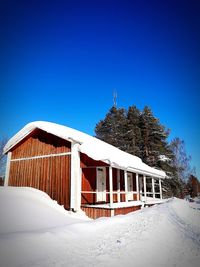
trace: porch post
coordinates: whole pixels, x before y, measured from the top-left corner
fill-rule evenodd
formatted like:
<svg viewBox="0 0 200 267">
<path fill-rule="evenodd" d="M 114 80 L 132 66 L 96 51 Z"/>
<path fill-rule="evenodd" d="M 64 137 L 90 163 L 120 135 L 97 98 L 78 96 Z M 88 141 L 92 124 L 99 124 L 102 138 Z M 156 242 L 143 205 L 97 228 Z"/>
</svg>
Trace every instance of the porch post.
<svg viewBox="0 0 200 267">
<path fill-rule="evenodd" d="M 162 199 L 162 188 L 161 179 L 159 177 L 159 183 L 160 195 L 160 199 Z"/>
<path fill-rule="evenodd" d="M 120 202 L 120 171 L 121 170 L 117 169 L 117 201 Z"/>
<path fill-rule="evenodd" d="M 128 202 L 128 188 L 127 175 L 127 171 L 124 171 L 124 176 L 125 190 L 125 201 Z"/>
<path fill-rule="evenodd" d="M 81 176 L 80 159 L 80 155 L 78 149 L 79 145 L 80 144 L 76 142 L 72 142 L 71 147 L 71 184 L 70 205 L 70 209 L 76 211 L 80 210 L 81 202 Z"/>
<path fill-rule="evenodd" d="M 8 186 L 8 182 L 9 178 L 10 168 L 11 154 L 13 152 L 8 152 L 7 159 L 6 168 L 5 177 L 4 186 Z"/>
<path fill-rule="evenodd" d="M 109 189 L 110 203 L 110 207 L 114 206 L 113 205 L 113 177 L 112 168 L 113 167 L 109 166 Z"/>
<path fill-rule="evenodd" d="M 143 175 L 144 189 L 144 198 L 146 202 L 146 177 L 147 176 Z"/>
<path fill-rule="evenodd" d="M 140 195 L 140 200 L 142 200 L 142 192 L 143 184 L 142 177 L 139 177 L 139 185 L 140 191 L 139 189 Z"/>
<path fill-rule="evenodd" d="M 136 186 L 137 196 L 137 200 L 139 200 L 139 180 L 138 173 L 136 173 Z"/>
<path fill-rule="evenodd" d="M 154 181 L 154 177 L 152 177 L 152 187 L 153 199 L 155 199 L 155 190 Z"/>
</svg>

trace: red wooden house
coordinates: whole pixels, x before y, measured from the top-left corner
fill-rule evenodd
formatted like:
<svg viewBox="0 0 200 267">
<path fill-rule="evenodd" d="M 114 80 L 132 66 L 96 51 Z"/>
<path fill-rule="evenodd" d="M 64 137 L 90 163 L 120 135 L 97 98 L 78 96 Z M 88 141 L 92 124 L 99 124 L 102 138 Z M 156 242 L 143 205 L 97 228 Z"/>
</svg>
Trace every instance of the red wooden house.
<svg viewBox="0 0 200 267">
<path fill-rule="evenodd" d="M 36 188 L 46 192 L 49 196 L 67 209 L 77 212 L 83 210 L 90 218 L 97 218 L 103 216 L 111 216 L 119 214 L 125 214 L 140 208 L 143 204 L 150 204 L 162 202 L 162 196 L 161 179 L 165 178 L 165 172 L 148 166 L 139 158 L 122 151 L 100 140 L 79 131 L 60 125 L 48 122 L 37 121 L 28 124 L 13 137 L 9 140 L 4 149 L 4 153 L 8 153 L 5 182 L 5 186 L 27 186 Z"/>
</svg>

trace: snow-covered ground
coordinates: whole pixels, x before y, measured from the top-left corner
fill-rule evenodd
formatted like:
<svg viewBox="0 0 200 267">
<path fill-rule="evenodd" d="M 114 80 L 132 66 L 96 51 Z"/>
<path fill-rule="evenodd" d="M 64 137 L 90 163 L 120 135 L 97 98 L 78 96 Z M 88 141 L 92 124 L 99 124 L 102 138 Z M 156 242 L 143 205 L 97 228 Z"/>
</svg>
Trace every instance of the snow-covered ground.
<svg viewBox="0 0 200 267">
<path fill-rule="evenodd" d="M 6 188 L 0 188 L 0 267 L 11 267 L 18 266 L 22 267 L 69 266 L 99 266 L 103 267 L 108 266 L 151 266 L 158 267 L 167 266 L 188 267 L 199 266 L 200 260 L 200 204 L 198 201 L 191 203 L 184 200 L 174 199 L 166 203 L 141 210 L 124 216 L 122 215 L 110 218 L 102 218 L 95 220 L 91 220 L 82 214 L 71 214 L 58 205 L 43 192 L 29 188 L 17 188 L 10 187 Z"/>
</svg>

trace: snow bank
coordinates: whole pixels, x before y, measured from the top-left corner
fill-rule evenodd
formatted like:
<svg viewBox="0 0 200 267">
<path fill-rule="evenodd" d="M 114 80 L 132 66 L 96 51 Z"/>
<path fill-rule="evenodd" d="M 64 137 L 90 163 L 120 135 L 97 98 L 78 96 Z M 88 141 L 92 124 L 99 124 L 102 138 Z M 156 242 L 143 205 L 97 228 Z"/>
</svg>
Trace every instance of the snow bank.
<svg viewBox="0 0 200 267">
<path fill-rule="evenodd" d="M 0 190 L 1 215 L 0 220 L 1 233 L 0 234 L 0 263 L 1 267 L 40 267 L 38 266 L 49 267 L 61 266 L 80 267 L 92 266 L 99 267 L 120 267 L 118 266 L 130 267 L 134 266 L 141 267 L 151 266 L 156 267 L 199 267 L 200 257 L 200 210 L 191 208 L 190 203 L 183 200 L 175 199 L 160 205 L 156 205 L 150 208 L 146 208 L 126 215 L 121 215 L 110 218 L 100 218 L 96 220 L 90 220 L 82 218 L 76 218 L 66 212 L 54 202 L 50 200 L 46 194 L 34 189 L 22 188 L 12 188 L 8 187 Z M 10 215 L 6 215 L 9 211 Z"/>
<path fill-rule="evenodd" d="M 33 231 L 50 228 L 63 226 L 88 219 L 86 217 L 79 218 L 76 214 L 72 215 L 61 206 L 57 204 L 57 202 L 52 200 L 47 194 L 41 191 L 32 188 L 24 187 L 0 187 L 0 234 L 23 232 L 29 231 Z"/>
<path fill-rule="evenodd" d="M 176 201 L 174 201 L 173 206 L 172 206 L 176 214 L 180 221 L 181 221 L 188 225 L 192 225 L 193 227 L 198 228 L 198 229 L 200 233 L 200 217 L 198 221 L 197 219 L 197 214 L 200 213 L 200 212 L 196 211 L 196 209 L 200 209 L 200 202 L 199 204 L 194 202 L 195 203 L 191 203 L 185 200 L 176 199 Z"/>
<path fill-rule="evenodd" d="M 35 129 L 38 128 L 66 140 L 73 140 L 80 143 L 79 148 L 80 152 L 87 154 L 90 157 L 96 160 L 100 160 L 110 164 L 114 167 L 126 168 L 126 169 L 149 175 L 153 175 L 156 177 L 165 178 L 166 174 L 163 171 L 155 169 L 143 163 L 141 159 L 135 156 L 129 154 L 118 149 L 117 148 L 89 135 L 74 129 L 61 125 L 49 122 L 40 121 L 36 121 L 28 124 L 9 140 L 4 149 L 4 153 L 8 152 L 9 150 L 31 132 Z"/>
</svg>

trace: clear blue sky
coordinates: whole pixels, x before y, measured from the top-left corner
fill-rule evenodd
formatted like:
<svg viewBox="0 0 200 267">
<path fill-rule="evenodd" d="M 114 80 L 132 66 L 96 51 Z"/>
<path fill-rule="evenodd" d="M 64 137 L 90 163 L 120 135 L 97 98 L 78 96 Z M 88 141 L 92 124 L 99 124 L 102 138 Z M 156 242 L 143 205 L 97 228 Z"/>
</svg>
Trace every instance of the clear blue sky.
<svg viewBox="0 0 200 267">
<path fill-rule="evenodd" d="M 191 0 L 153 1 L 149 0 L 127 1 L 102 1 L 12 1 L 7 0 L 0 3 L 0 82 L 1 96 L 0 105 L 1 109 L 0 134 L 9 138 L 28 122 L 36 120 L 45 120 L 63 124 L 94 135 L 95 124 L 103 118 L 112 104 L 112 93 L 115 88 L 118 94 L 118 107 L 127 107 L 134 104 L 141 109 L 146 105 L 150 106 L 155 114 L 171 131 L 170 139 L 177 136 L 185 140 L 187 152 L 193 157 L 192 163 L 197 169 L 198 178 L 200 175 L 200 28 L 200 2 Z"/>
</svg>

